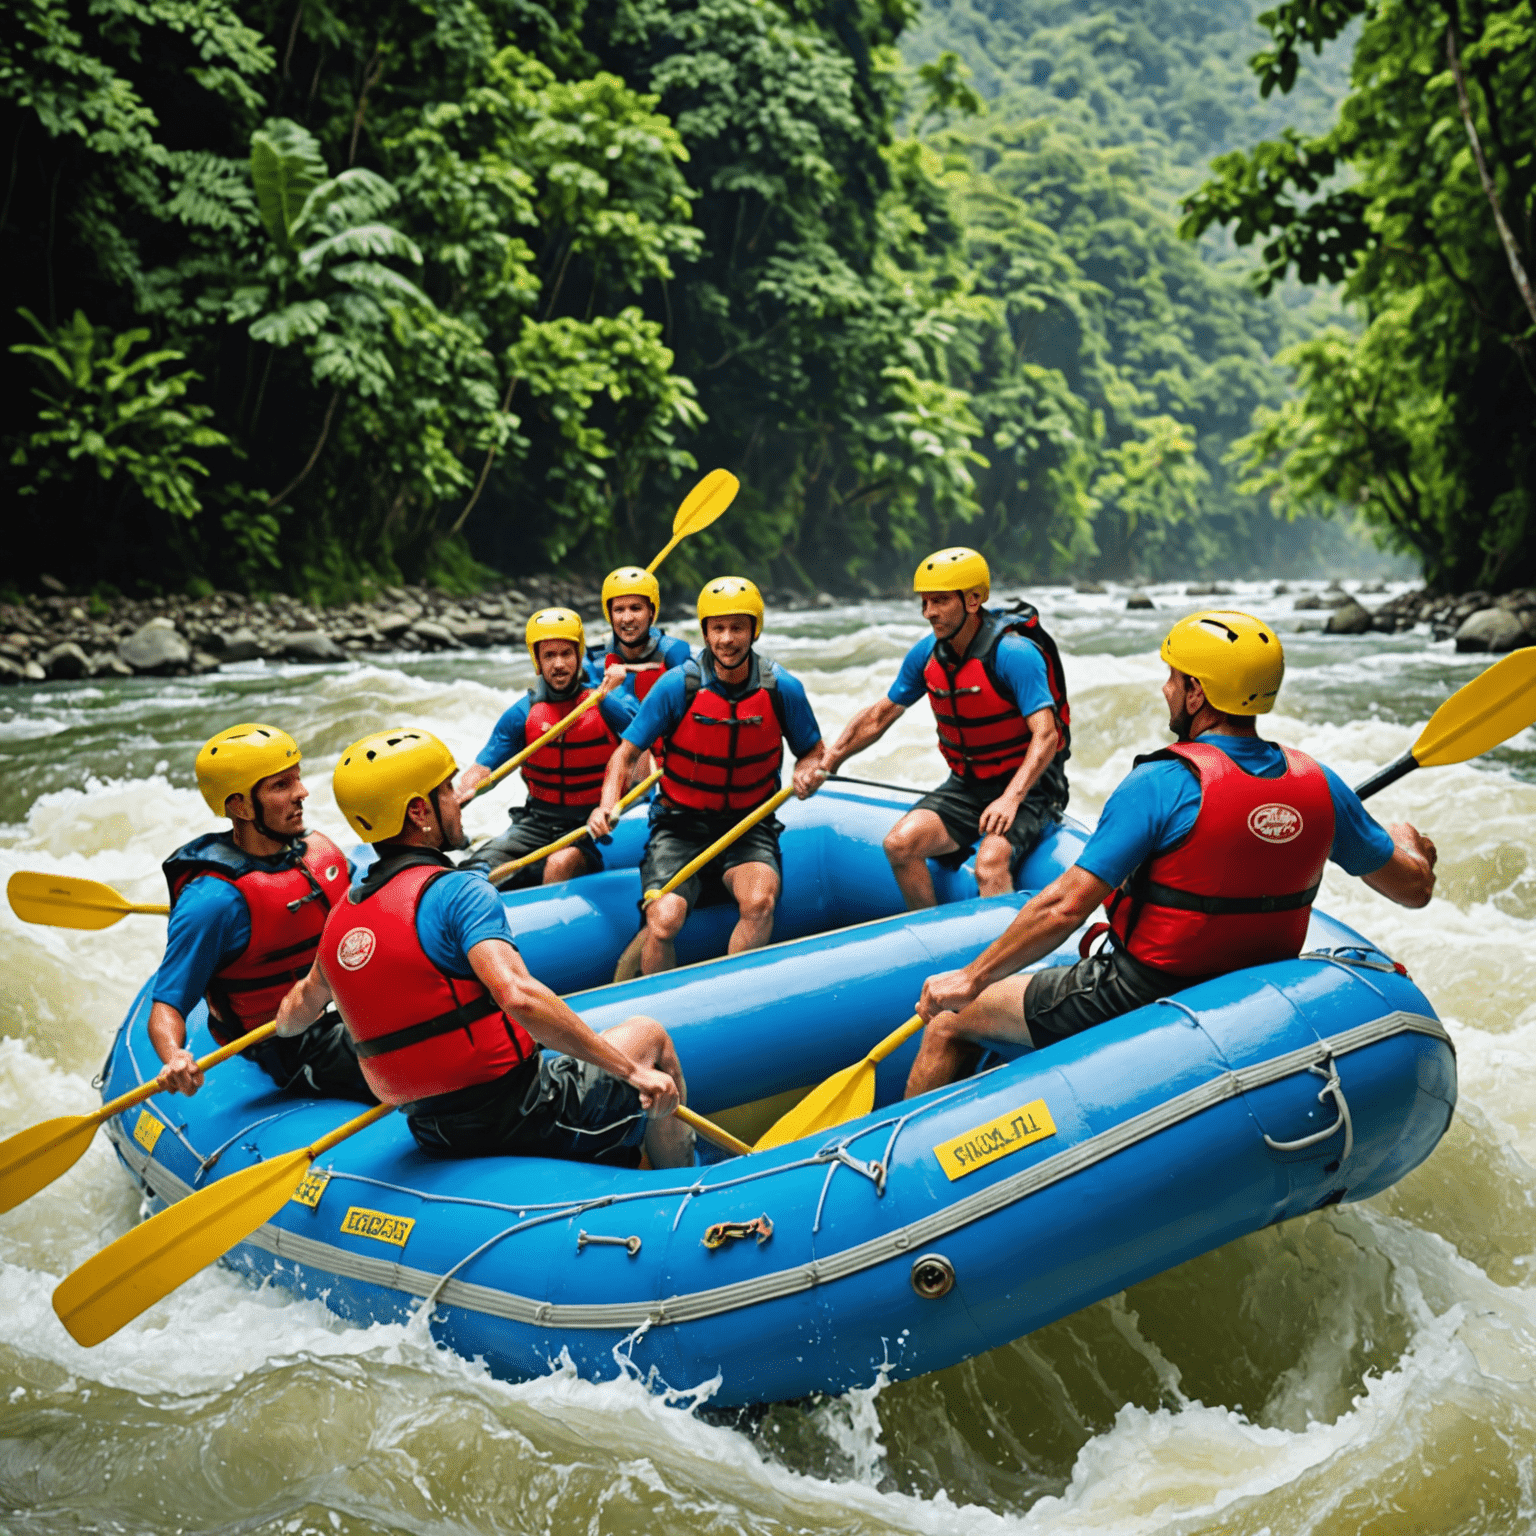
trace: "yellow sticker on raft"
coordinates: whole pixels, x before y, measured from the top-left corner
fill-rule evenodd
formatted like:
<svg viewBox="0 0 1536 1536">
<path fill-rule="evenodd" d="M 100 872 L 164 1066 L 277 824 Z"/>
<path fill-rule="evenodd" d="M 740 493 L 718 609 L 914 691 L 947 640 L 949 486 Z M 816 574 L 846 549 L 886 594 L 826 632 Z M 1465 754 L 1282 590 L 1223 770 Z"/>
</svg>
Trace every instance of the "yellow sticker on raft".
<svg viewBox="0 0 1536 1536">
<path fill-rule="evenodd" d="M 948 1178 L 953 1181 L 1033 1143 L 1056 1134 L 1056 1127 L 1044 1100 L 1037 1099 L 1016 1110 L 1007 1113 L 934 1147 L 934 1152 Z"/>
<path fill-rule="evenodd" d="M 414 1220 L 359 1207 L 349 1207 L 340 1228 L 341 1233 L 364 1237 L 403 1247 L 414 1225 Z"/>
<path fill-rule="evenodd" d="M 140 1144 L 146 1152 L 152 1153 L 159 1138 L 164 1129 L 164 1123 L 146 1110 L 141 1110 L 133 1131 L 134 1140 Z"/>
<path fill-rule="evenodd" d="M 298 1203 L 312 1209 L 316 1208 L 331 1176 L 329 1170 L 322 1171 L 310 1170 L 290 1199 L 291 1203 Z"/>
</svg>

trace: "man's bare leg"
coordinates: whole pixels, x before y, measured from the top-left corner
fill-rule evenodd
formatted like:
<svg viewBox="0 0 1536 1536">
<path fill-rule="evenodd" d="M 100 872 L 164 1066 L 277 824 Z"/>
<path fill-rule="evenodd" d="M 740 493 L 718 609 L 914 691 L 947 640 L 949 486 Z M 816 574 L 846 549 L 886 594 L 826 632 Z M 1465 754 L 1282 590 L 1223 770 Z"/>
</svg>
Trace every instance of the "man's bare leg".
<svg viewBox="0 0 1536 1536">
<path fill-rule="evenodd" d="M 675 968 L 677 964 L 674 941 L 688 915 L 688 903 L 674 892 L 659 898 L 646 909 L 645 917 L 646 933 L 641 956 L 641 974 L 648 975 Z"/>
<path fill-rule="evenodd" d="M 668 1074 L 677 1085 L 681 1103 L 687 1102 L 686 1086 L 675 1047 L 664 1027 L 652 1017 L 637 1015 L 604 1032 L 604 1037 L 634 1060 Z M 689 1166 L 693 1162 L 694 1131 L 673 1114 L 664 1119 L 648 1119 L 644 1148 L 651 1165 L 655 1168 Z"/>
<path fill-rule="evenodd" d="M 1012 862 L 1013 848 L 1007 837 L 988 833 L 981 839 L 975 858 L 975 867 L 979 896 L 986 897 L 1007 894 L 1013 890 Z"/>
<path fill-rule="evenodd" d="M 728 943 L 728 953 L 734 954 L 761 947 L 770 940 L 780 885 L 778 872 L 770 865 L 757 861 L 736 866 L 724 873 L 723 882 L 739 906 L 739 918 Z"/>
<path fill-rule="evenodd" d="M 955 851 L 958 846 L 948 832 L 941 818 L 931 810 L 918 807 L 901 818 L 884 839 L 884 850 L 908 910 L 919 910 L 937 906 L 937 897 L 926 859 Z"/>
<path fill-rule="evenodd" d="M 911 1098 L 959 1080 L 973 1063 L 979 1041 L 1004 1040 L 1033 1046 L 1023 1015 L 1024 994 L 1031 977 L 1016 974 L 991 985 L 959 1013 L 945 1012 L 936 1015 L 927 1025 L 904 1091 L 904 1098 Z"/>
<path fill-rule="evenodd" d="M 542 884 L 547 885 L 577 877 L 586 872 L 586 859 L 580 848 L 574 846 L 560 850 L 546 859 L 542 876 Z"/>
</svg>

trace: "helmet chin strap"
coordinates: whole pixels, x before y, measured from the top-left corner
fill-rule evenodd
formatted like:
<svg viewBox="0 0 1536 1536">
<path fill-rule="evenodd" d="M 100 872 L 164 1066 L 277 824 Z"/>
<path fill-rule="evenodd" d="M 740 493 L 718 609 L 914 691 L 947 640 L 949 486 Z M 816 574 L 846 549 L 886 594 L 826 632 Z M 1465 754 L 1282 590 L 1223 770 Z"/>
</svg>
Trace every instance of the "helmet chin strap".
<svg viewBox="0 0 1536 1536">
<path fill-rule="evenodd" d="M 429 792 L 428 800 L 432 807 L 437 824 L 441 850 L 445 852 L 461 851 L 469 846 L 469 840 L 461 825 L 458 839 L 450 845 L 446 834 L 439 805 L 438 796 L 443 786 L 439 785 Z"/>
<path fill-rule="evenodd" d="M 247 798 L 252 806 L 254 813 L 252 821 L 255 830 L 265 838 L 286 845 L 290 845 L 304 834 L 302 826 L 297 832 L 283 832 L 272 829 L 266 822 L 260 797 L 259 785 L 252 787 Z"/>
</svg>

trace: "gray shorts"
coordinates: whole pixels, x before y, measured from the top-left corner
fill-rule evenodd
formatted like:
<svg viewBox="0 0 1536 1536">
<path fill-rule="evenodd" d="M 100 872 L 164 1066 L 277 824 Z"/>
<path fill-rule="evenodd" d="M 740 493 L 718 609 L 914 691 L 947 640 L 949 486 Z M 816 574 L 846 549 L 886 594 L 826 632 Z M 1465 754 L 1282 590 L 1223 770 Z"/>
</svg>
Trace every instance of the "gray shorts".
<svg viewBox="0 0 1536 1536">
<path fill-rule="evenodd" d="M 408 1125 L 423 1151 L 443 1156 L 523 1155 L 602 1163 L 631 1168 L 637 1166 L 648 1120 L 635 1088 L 571 1056 L 543 1053 L 535 1070 L 527 1064 L 487 1087 L 480 1101 L 447 1113 L 409 1114 Z"/>
<path fill-rule="evenodd" d="M 703 813 L 687 810 L 659 801 L 651 816 L 649 837 L 641 863 L 642 892 L 659 888 L 708 846 L 740 823 L 748 812 Z M 778 842 L 783 826 L 772 814 L 756 824 L 701 870 L 682 884 L 675 893 L 683 898 L 691 909 L 732 901 L 722 877 L 726 872 L 746 863 L 762 863 L 770 866 L 783 878 Z"/>
<path fill-rule="evenodd" d="M 980 816 L 1009 783 L 1009 774 L 989 779 L 964 778 L 953 774 L 942 784 L 921 799 L 913 809 L 927 809 L 937 814 L 958 849 L 935 859 L 942 866 L 956 870 L 970 857 L 981 838 Z M 1015 873 L 1048 828 L 1059 822 L 1068 800 L 1069 789 L 1064 769 L 1058 760 L 1050 765 L 1025 797 L 1006 836 L 1011 846 L 1010 868 Z"/>
<path fill-rule="evenodd" d="M 1070 966 L 1053 967 L 1033 974 L 1026 988 L 1023 1005 L 1024 1018 L 1033 1044 L 1038 1050 L 1194 984 L 1195 978 L 1176 977 L 1147 968 L 1120 949 L 1106 948 Z"/>
<path fill-rule="evenodd" d="M 523 856 L 545 846 L 586 823 L 591 808 L 559 808 L 531 802 L 509 811 L 510 824 L 507 830 L 483 844 L 463 861 L 461 867 L 484 867 L 489 869 Z M 541 882 L 546 861 L 541 860 L 515 873 L 501 888 L 511 890 L 534 886 Z M 573 844 L 585 860 L 585 873 L 596 873 L 604 867 L 602 855 L 592 838 L 586 837 Z"/>
</svg>

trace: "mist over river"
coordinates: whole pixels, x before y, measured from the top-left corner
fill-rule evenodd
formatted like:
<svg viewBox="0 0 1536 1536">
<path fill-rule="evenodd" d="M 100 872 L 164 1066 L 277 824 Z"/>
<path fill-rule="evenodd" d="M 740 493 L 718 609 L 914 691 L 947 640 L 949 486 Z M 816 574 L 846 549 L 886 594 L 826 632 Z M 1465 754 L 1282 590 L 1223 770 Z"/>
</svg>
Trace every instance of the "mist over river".
<svg viewBox="0 0 1536 1536">
<path fill-rule="evenodd" d="M 139 1200 L 103 1137 L 67 1177 L 0 1220 L 0 1525 L 6 1532 L 485 1533 L 1241 1532 L 1525 1532 L 1536 1517 L 1536 735 L 1529 731 L 1478 763 L 1410 775 L 1371 802 L 1382 820 L 1411 819 L 1440 845 L 1439 888 L 1429 909 L 1405 913 L 1331 869 L 1319 903 L 1403 959 L 1450 1027 L 1459 1052 L 1460 1109 L 1439 1151 L 1398 1187 L 1364 1204 L 1333 1207 L 1232 1244 L 986 1356 L 919 1380 L 723 1423 L 651 1397 L 632 1380 L 593 1386 L 563 1372 L 511 1386 L 436 1347 L 420 1323 L 361 1329 L 215 1268 L 91 1352 L 73 1345 L 48 1304 L 58 1279 L 137 1220 Z M 321 667 L 251 663 L 205 677 L 62 683 L 0 692 L 0 878 L 26 867 L 105 879 L 133 900 L 164 900 L 159 860 L 212 823 L 191 778 L 194 750 L 218 726 L 259 718 L 292 730 L 305 749 L 311 825 L 340 834 L 328 774 L 342 747 L 369 729 L 400 722 L 430 726 L 467 764 L 499 711 L 531 681 L 526 652 L 513 648 Z M 133 917 L 97 934 L 24 926 L 6 908 L 0 925 L 0 1135 L 99 1103 L 91 1083 L 126 1007 L 159 958 L 163 920 Z M 1351 638 L 1298 633 L 1290 597 L 1269 597 L 1269 584 L 1240 584 L 1232 601 L 1273 621 L 1287 643 L 1288 680 L 1264 732 L 1317 755 L 1353 782 L 1404 752 L 1438 702 L 1487 663 L 1416 634 Z M 1032 591 L 1065 654 L 1074 715 L 1071 811 L 1090 822 L 1134 755 L 1167 742 L 1155 645 L 1171 620 L 1202 603 L 1156 587 L 1157 613 L 1123 613 L 1124 596 Z M 873 603 L 770 617 L 763 647 L 803 679 L 828 738 L 887 687 L 904 650 L 924 632 L 913 604 Z M 921 705 L 847 771 L 917 787 L 941 778 L 930 713 Z M 505 792 L 469 808 L 472 837 L 502 824 Z"/>
</svg>

